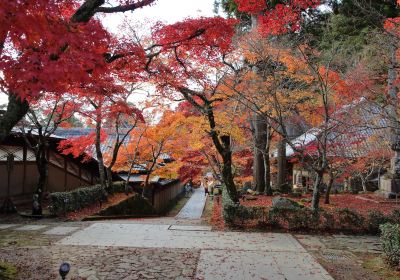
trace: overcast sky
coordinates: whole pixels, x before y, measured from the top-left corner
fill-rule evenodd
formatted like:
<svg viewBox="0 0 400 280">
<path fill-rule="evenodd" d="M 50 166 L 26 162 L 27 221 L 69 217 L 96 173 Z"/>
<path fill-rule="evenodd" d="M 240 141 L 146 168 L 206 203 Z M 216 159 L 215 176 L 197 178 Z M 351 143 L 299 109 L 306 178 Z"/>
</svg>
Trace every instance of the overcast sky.
<svg viewBox="0 0 400 280">
<path fill-rule="evenodd" d="M 105 26 L 112 32 L 118 32 L 118 27 L 126 17 L 129 21 L 142 23 L 144 28 L 150 27 L 151 22 L 162 21 L 168 23 L 173 23 L 189 17 L 197 17 L 202 16 L 209 17 L 214 16 L 213 10 L 214 6 L 214 0 L 157 0 L 155 4 L 149 7 L 145 7 L 136 11 L 123 14 L 120 13 L 116 14 L 110 14 L 101 18 Z M 6 96 L 0 94 L 0 104 L 3 104 L 7 102 Z"/>
</svg>

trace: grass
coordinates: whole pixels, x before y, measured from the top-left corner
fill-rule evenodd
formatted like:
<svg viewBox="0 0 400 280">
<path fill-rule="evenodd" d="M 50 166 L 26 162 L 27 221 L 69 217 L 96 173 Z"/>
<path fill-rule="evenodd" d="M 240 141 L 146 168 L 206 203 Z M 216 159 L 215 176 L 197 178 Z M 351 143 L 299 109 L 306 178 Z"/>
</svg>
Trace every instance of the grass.
<svg viewBox="0 0 400 280">
<path fill-rule="evenodd" d="M 9 263 L 4 262 L 0 262 L 0 279 L 8 280 L 17 279 L 17 268 L 11 264 Z"/>
<path fill-rule="evenodd" d="M 364 268 L 372 271 L 381 277 L 386 280 L 396 280 L 400 279 L 400 272 L 393 269 L 388 266 L 381 257 L 373 257 L 364 261 L 363 266 Z"/>
<path fill-rule="evenodd" d="M 166 215 L 166 216 L 171 217 L 175 217 L 180 211 L 184 206 L 190 198 L 191 197 L 188 197 L 182 196 L 172 208 L 168 212 Z"/>
</svg>

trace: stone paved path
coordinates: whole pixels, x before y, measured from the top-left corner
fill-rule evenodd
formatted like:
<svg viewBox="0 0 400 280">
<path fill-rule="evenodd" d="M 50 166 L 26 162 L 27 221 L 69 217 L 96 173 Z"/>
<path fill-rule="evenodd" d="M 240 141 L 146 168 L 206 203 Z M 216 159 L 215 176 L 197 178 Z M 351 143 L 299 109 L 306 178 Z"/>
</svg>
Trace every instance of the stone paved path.
<svg viewBox="0 0 400 280">
<path fill-rule="evenodd" d="M 195 220 L 178 220 L 174 218 L 153 219 L 97 222 L 74 222 L 62 223 L 38 221 L 29 221 L 23 224 L 0 224 L 0 260 L 22 266 L 17 279 L 43 280 L 58 279 L 58 266 L 64 261 L 70 262 L 72 268 L 67 280 L 135 279 L 202 280 L 234 279 L 243 280 L 247 279 L 310 280 L 379 280 L 384 279 L 371 270 L 363 268 L 363 254 L 380 255 L 379 238 L 370 236 L 326 235 L 296 235 L 271 233 L 214 232 L 210 227 L 201 225 Z M 334 277 L 329 276 L 326 270 Z"/>
<path fill-rule="evenodd" d="M 181 210 L 176 217 L 176 219 L 197 219 L 201 218 L 205 204 L 206 200 L 206 198 L 204 194 L 204 189 L 202 188 L 197 188 L 199 189 L 194 189 L 194 191 L 191 197 L 185 205 Z"/>
<path fill-rule="evenodd" d="M 329 275 L 300 244 L 292 235 L 279 233 L 253 233 L 231 232 L 214 232 L 205 227 L 194 227 L 188 226 L 172 228 L 168 225 L 158 225 L 131 223 L 95 223 L 90 226 L 71 235 L 61 240 L 57 245 L 62 245 L 68 247 L 74 246 L 96 248 L 133 248 L 174 250 L 199 254 L 199 261 L 197 265 L 195 274 L 191 277 L 182 279 L 202 279 L 206 280 L 223 279 L 248 280 L 255 279 L 286 280 L 333 280 Z"/>
</svg>

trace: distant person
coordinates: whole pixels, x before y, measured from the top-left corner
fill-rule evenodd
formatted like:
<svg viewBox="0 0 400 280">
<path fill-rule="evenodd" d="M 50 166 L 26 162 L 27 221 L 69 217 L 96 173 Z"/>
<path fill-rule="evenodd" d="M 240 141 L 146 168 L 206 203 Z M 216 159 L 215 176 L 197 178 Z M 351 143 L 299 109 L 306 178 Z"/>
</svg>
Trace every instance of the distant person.
<svg viewBox="0 0 400 280">
<path fill-rule="evenodd" d="M 203 189 L 204 187 L 205 195 L 206 197 L 208 193 L 209 195 L 208 188 L 208 181 L 206 178 L 204 184 L 202 180 L 202 184 L 201 182 Z"/>
<path fill-rule="evenodd" d="M 208 194 L 211 196 L 211 200 L 213 197 L 214 185 L 214 181 L 212 180 L 208 180 L 207 185 L 207 190 Z"/>
<path fill-rule="evenodd" d="M 190 180 L 189 180 L 187 184 L 185 184 L 185 196 L 186 198 L 189 194 L 190 193 L 193 191 L 192 188 L 192 184 Z"/>
</svg>

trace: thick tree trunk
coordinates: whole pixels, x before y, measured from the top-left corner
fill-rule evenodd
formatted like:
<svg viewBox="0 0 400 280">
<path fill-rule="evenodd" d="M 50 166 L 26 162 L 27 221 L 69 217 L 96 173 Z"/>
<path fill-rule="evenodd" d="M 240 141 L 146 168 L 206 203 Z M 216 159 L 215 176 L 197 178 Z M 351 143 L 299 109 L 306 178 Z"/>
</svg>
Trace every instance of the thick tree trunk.
<svg viewBox="0 0 400 280">
<path fill-rule="evenodd" d="M 107 189 L 112 193 L 114 192 L 113 187 L 112 171 L 112 167 L 111 165 L 106 168 L 107 180 Z"/>
<path fill-rule="evenodd" d="M 278 143 L 277 167 L 278 167 L 277 181 L 277 185 L 278 189 L 282 189 L 287 183 L 286 164 L 286 141 L 283 137 Z"/>
<path fill-rule="evenodd" d="M 258 114 L 254 114 L 253 121 L 253 132 L 254 150 L 253 169 L 254 189 L 262 194 L 264 192 L 266 183 L 265 180 L 265 167 L 264 158 L 265 150 L 267 143 L 267 125 L 264 118 Z"/>
<path fill-rule="evenodd" d="M 226 187 L 229 196 L 233 202 L 238 203 L 239 201 L 235 184 L 233 179 L 232 166 L 232 155 L 230 143 L 230 136 L 220 136 L 222 144 L 224 148 L 224 152 L 221 155 L 223 160 L 222 177 Z"/>
<path fill-rule="evenodd" d="M 316 178 L 314 183 L 312 199 L 311 208 L 314 212 L 315 211 L 319 210 L 320 190 L 320 188 L 322 184 L 323 178 L 323 171 L 317 171 L 316 174 Z"/>
<path fill-rule="evenodd" d="M 330 204 L 330 193 L 333 185 L 334 179 L 334 177 L 332 173 L 333 172 L 329 172 L 329 181 L 325 195 L 324 203 L 326 204 Z"/>
<path fill-rule="evenodd" d="M 99 172 L 100 180 L 100 184 L 104 192 L 105 192 L 106 186 L 106 176 L 105 172 L 103 155 L 101 149 L 101 121 L 102 120 L 98 119 L 96 125 L 95 147 L 96 151 L 96 155 L 98 163 Z"/>
<path fill-rule="evenodd" d="M 19 98 L 12 94 L 8 96 L 9 103 L 8 101 L 7 111 L 2 114 L 0 112 L 0 141 L 4 140 L 10 133 L 13 127 L 25 116 L 29 109 L 29 105 L 27 101 L 23 101 Z"/>
</svg>

